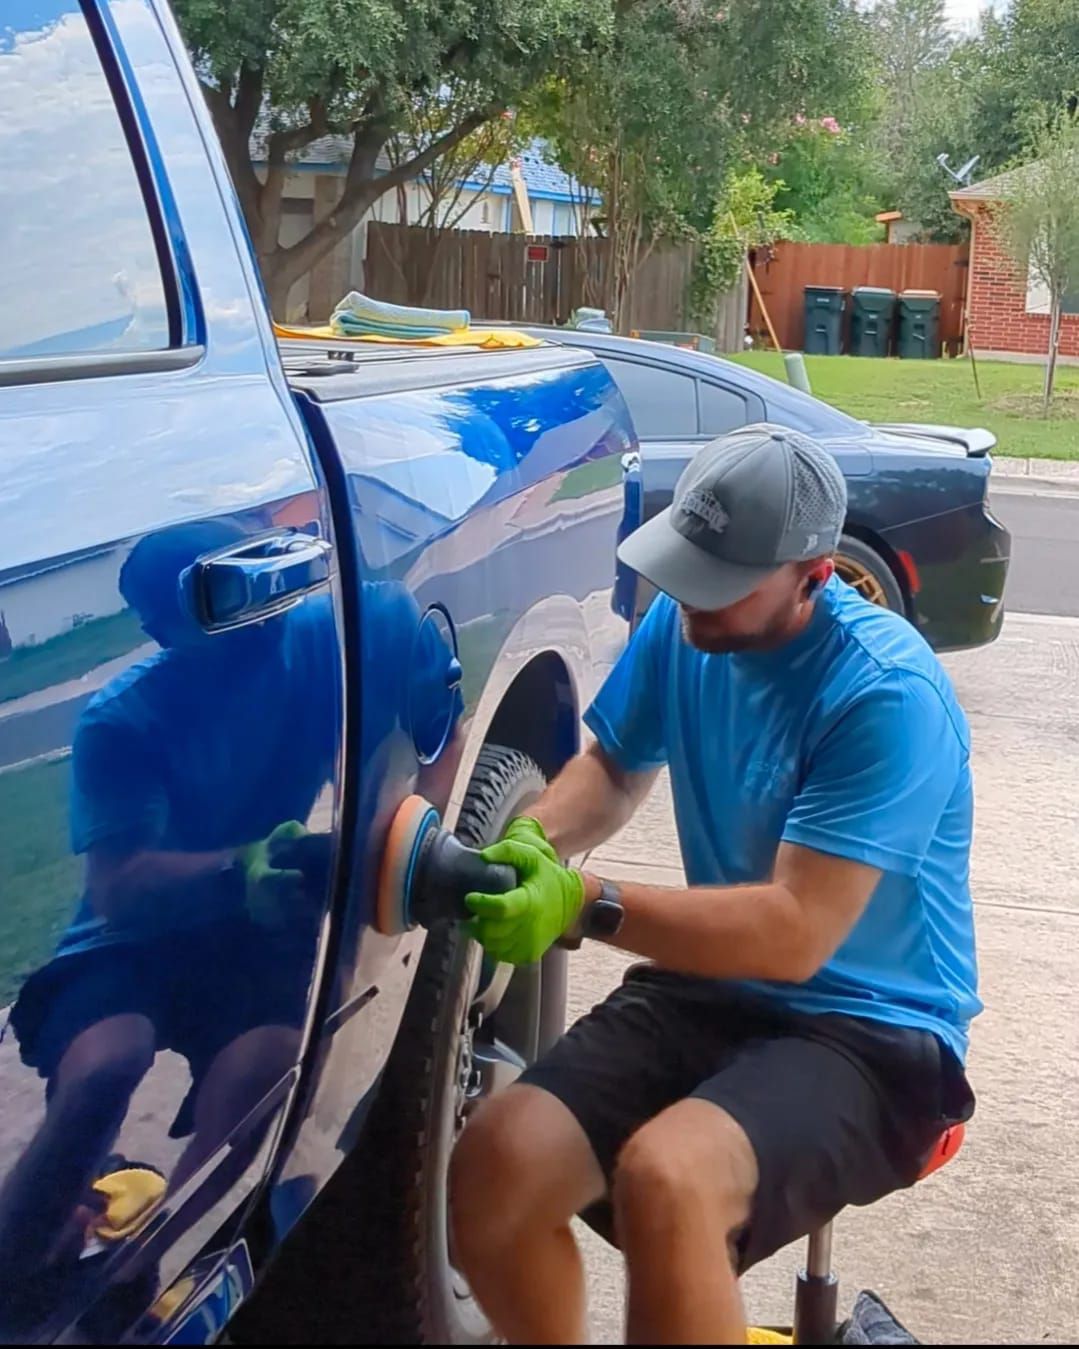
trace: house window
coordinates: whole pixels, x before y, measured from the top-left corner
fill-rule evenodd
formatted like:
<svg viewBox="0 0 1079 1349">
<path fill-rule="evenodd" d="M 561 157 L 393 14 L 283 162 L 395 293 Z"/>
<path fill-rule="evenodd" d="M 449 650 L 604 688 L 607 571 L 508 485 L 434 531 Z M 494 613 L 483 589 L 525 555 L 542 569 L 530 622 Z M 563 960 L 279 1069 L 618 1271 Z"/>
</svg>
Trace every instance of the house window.
<svg viewBox="0 0 1079 1349">
<path fill-rule="evenodd" d="M 1036 273 L 1032 262 L 1028 269 L 1027 292 L 1025 309 L 1028 314 L 1047 315 L 1051 312 L 1050 290 Z M 1079 314 L 1079 288 L 1064 294 L 1061 304 L 1061 313 L 1070 315 Z"/>
<path fill-rule="evenodd" d="M 553 216 L 552 235 L 557 236 L 573 236 L 577 233 L 575 225 L 575 211 L 572 203 L 557 203 L 553 209 Z"/>
<path fill-rule="evenodd" d="M 481 204 L 480 221 L 483 226 L 490 226 L 490 204 L 488 200 L 484 199 Z"/>
</svg>

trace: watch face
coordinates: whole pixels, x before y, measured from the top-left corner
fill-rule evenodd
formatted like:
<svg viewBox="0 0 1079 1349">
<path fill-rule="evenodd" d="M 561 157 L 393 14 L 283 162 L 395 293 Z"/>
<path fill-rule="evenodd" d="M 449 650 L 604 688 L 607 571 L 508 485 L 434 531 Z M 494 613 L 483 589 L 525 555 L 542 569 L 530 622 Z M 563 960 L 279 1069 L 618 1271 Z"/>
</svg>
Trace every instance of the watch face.
<svg viewBox="0 0 1079 1349">
<path fill-rule="evenodd" d="M 624 909 L 618 900 L 601 897 L 591 905 L 588 914 L 588 929 L 589 935 L 602 938 L 608 938 L 618 934 L 624 919 Z"/>
</svg>

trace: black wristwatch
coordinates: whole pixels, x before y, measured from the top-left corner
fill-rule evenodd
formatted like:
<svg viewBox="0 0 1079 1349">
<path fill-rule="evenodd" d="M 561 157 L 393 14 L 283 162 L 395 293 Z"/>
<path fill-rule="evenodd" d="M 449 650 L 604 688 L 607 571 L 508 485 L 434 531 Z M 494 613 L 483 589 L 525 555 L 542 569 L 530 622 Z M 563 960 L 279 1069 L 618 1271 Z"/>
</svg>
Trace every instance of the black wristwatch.
<svg viewBox="0 0 1079 1349">
<path fill-rule="evenodd" d="M 577 949 L 584 938 L 606 941 L 612 940 L 620 931 L 624 922 L 625 912 L 619 887 L 612 882 L 600 879 L 600 895 L 594 900 L 585 904 L 573 930 L 563 938 L 561 944 L 571 949 Z"/>
</svg>

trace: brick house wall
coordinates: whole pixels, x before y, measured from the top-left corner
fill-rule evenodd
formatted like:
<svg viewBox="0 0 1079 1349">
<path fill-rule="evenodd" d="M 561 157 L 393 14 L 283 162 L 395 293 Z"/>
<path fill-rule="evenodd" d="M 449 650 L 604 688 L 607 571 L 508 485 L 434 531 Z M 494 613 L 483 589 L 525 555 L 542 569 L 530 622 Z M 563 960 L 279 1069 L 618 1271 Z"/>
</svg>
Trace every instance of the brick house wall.
<svg viewBox="0 0 1079 1349">
<path fill-rule="evenodd" d="M 968 286 L 968 322 L 972 329 L 971 337 L 975 350 L 1041 356 L 1048 351 L 1050 315 L 1027 312 L 1028 296 L 1027 278 L 1007 255 L 996 236 L 990 206 L 971 203 L 964 211 L 972 220 L 972 232 Z M 1059 350 L 1061 356 L 1079 357 L 1079 314 L 1062 314 Z"/>
</svg>

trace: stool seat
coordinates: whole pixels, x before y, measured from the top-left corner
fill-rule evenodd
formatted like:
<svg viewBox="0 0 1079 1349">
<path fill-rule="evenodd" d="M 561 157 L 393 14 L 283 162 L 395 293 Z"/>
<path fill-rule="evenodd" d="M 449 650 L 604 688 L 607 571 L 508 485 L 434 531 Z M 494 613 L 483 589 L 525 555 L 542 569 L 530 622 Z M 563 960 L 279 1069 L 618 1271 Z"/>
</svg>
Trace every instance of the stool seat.
<svg viewBox="0 0 1079 1349">
<path fill-rule="evenodd" d="M 966 1127 L 961 1122 L 947 1128 L 934 1144 L 917 1180 L 923 1180 L 948 1163 L 959 1153 L 965 1139 Z"/>
</svg>

